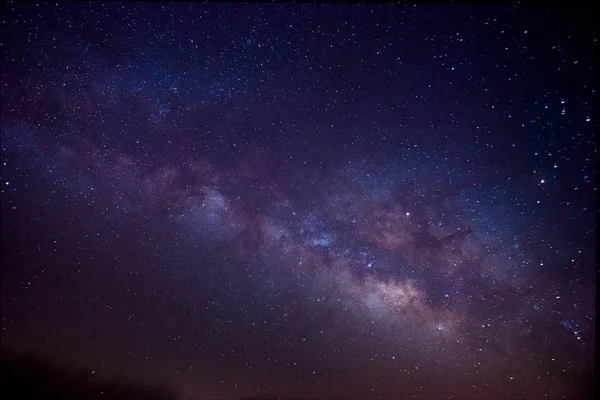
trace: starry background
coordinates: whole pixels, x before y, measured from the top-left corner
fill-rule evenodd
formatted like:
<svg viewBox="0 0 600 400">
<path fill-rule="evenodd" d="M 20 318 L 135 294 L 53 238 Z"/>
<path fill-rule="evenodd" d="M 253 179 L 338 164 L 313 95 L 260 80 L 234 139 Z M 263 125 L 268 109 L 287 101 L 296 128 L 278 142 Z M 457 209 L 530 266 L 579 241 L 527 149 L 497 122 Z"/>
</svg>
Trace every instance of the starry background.
<svg viewBox="0 0 600 400">
<path fill-rule="evenodd" d="M 66 364 L 92 366 L 97 374 L 172 384 L 182 395 L 194 398 L 242 398 L 273 395 L 294 398 L 584 398 L 591 395 L 595 365 L 595 251 L 597 37 L 592 10 L 514 6 L 305 4 L 9 3 L 2 10 L 1 318 L 3 347 L 49 356 Z"/>
</svg>

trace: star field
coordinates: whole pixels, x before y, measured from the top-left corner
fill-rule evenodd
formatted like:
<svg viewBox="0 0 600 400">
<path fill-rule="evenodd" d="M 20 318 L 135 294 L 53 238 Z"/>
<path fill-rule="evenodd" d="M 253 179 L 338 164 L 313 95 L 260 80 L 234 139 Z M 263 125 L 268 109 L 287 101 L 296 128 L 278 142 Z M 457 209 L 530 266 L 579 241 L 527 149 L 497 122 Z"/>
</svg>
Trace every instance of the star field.
<svg viewBox="0 0 600 400">
<path fill-rule="evenodd" d="M 184 399 L 264 397 L 360 399 L 437 398 L 478 399 L 591 399 L 594 384 L 596 224 L 597 35 L 592 8 L 442 5 L 143 3 L 9 3 L 2 12 L 1 197 L 2 347 L 48 356 L 60 363 L 91 366 L 97 374 L 170 384 Z"/>
</svg>

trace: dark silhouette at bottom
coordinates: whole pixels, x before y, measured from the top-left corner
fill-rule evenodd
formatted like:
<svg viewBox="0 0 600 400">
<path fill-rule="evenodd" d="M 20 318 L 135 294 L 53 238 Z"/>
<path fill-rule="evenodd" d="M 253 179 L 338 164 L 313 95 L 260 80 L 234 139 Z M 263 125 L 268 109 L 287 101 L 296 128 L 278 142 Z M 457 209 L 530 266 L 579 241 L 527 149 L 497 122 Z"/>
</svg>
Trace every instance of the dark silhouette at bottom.
<svg viewBox="0 0 600 400">
<path fill-rule="evenodd" d="M 3 399 L 29 399 L 94 400 L 98 399 L 109 400 L 174 400 L 178 398 L 172 390 L 166 387 L 158 385 L 144 385 L 120 379 L 103 379 L 98 377 L 91 371 L 83 369 L 71 370 L 65 367 L 58 366 L 39 358 L 2 349 L 1 360 L 2 376 L 0 393 Z"/>
</svg>

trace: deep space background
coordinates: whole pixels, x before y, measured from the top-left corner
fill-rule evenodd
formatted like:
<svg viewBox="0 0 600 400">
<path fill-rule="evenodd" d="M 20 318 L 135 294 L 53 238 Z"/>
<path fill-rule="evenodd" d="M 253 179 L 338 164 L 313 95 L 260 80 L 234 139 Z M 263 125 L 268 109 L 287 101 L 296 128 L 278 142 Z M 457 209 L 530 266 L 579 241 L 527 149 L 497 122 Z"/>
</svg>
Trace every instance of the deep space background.
<svg viewBox="0 0 600 400">
<path fill-rule="evenodd" d="M 585 8 L 451 5 L 208 3 L 8 3 L 2 6 L 1 59 L 1 336 L 3 348 L 47 356 L 66 365 L 90 367 L 99 376 L 126 376 L 141 382 L 167 382 L 189 399 L 263 397 L 360 399 L 437 398 L 480 399 L 584 399 L 592 396 L 595 365 L 597 48 L 597 12 Z"/>
</svg>

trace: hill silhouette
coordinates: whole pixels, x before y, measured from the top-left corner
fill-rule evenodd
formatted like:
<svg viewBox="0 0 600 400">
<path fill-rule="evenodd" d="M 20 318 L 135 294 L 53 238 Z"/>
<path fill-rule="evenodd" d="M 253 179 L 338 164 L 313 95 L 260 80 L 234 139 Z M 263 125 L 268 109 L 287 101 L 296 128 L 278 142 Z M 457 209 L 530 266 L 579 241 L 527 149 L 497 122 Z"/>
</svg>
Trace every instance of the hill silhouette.
<svg viewBox="0 0 600 400">
<path fill-rule="evenodd" d="M 2 398 L 15 399 L 45 399 L 78 400 L 83 399 L 94 400 L 98 399 L 123 400 L 174 400 L 178 399 L 174 391 L 164 386 L 158 385 L 146 385 L 119 378 L 115 379 L 108 379 L 96 377 L 93 371 L 86 369 L 72 369 L 54 364 L 47 360 L 29 355 L 17 353 L 13 351 L 2 349 L 1 358 L 2 382 L 0 391 Z"/>
</svg>

